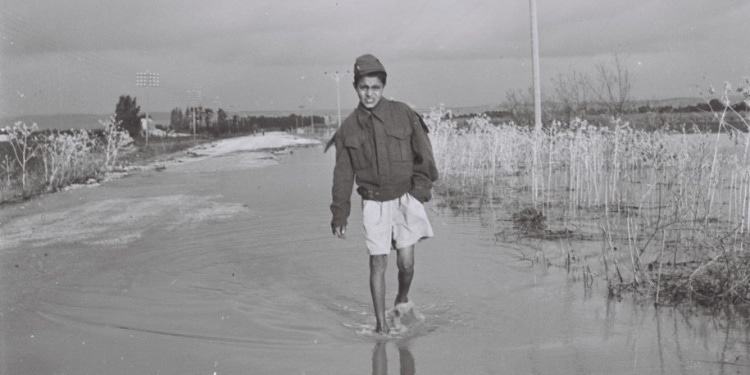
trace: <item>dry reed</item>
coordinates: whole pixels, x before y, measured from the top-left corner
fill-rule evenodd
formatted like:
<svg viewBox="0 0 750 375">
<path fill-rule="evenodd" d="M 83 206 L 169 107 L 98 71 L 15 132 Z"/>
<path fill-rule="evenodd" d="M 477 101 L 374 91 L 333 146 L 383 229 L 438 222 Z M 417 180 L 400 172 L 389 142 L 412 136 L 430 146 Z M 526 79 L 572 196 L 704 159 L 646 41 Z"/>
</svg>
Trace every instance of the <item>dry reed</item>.
<svg viewBox="0 0 750 375">
<path fill-rule="evenodd" d="M 456 208 L 478 208 L 487 203 L 519 208 L 532 207 L 541 211 L 545 216 L 565 222 L 596 222 L 605 238 L 602 259 L 611 294 L 626 289 L 652 290 L 659 300 L 680 295 L 695 298 L 710 285 L 717 284 L 698 278 L 710 269 L 713 279 L 723 274 L 728 284 L 721 294 L 732 294 L 727 300 L 748 302 L 748 277 L 725 261 L 748 263 L 746 253 L 750 238 L 750 134 L 729 126 L 724 120 L 729 108 L 716 116 L 719 131 L 714 134 L 702 133 L 696 128 L 683 125 L 681 131 L 645 131 L 632 128 L 627 122 L 613 118 L 604 126 L 596 126 L 576 118 L 568 124 L 553 122 L 540 133 L 514 124 L 492 124 L 487 116 L 474 117 L 461 127 L 443 107 L 437 108 L 425 116 L 441 178 L 436 190 Z M 665 275 L 679 274 L 685 265 L 692 265 L 690 277 L 677 278 L 682 282 L 664 282 Z M 728 103 L 728 88 L 722 99 Z"/>
</svg>

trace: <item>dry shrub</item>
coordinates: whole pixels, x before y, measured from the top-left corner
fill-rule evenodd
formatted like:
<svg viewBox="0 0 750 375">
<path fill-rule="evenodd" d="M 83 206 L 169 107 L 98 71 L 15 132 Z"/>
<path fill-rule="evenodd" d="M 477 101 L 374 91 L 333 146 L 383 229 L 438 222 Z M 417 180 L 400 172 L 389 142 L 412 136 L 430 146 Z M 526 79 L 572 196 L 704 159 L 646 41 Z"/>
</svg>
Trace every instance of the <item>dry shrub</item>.
<svg viewBox="0 0 750 375">
<path fill-rule="evenodd" d="M 0 168 L 4 172 L 3 187 L 0 191 L 0 201 L 8 201 L 23 198 L 46 191 L 55 191 L 70 185 L 100 180 L 116 163 L 120 150 L 133 142 L 127 132 L 121 129 L 112 117 L 108 121 L 100 121 L 104 128 L 101 132 L 81 130 L 37 132 L 36 123 L 30 127 L 22 123 L 18 123 L 12 128 L 7 129 L 9 136 L 8 146 L 0 150 Z M 20 193 L 17 189 L 20 181 Z"/>
<path fill-rule="evenodd" d="M 116 164 L 120 151 L 124 148 L 132 145 L 134 141 L 126 130 L 121 127 L 121 121 L 116 121 L 114 117 L 111 117 L 105 121 L 99 120 L 100 124 L 104 127 L 104 138 L 102 146 L 105 158 L 104 162 L 104 166 L 107 171 L 111 171 Z"/>
<path fill-rule="evenodd" d="M 31 161 L 36 157 L 39 150 L 39 145 L 34 133 L 39 129 L 35 123 L 30 126 L 21 122 L 16 122 L 13 127 L 7 127 L 4 132 L 8 134 L 8 143 L 12 151 L 12 158 L 18 166 L 20 170 L 21 192 L 25 196 L 27 189 L 27 182 Z M 11 174 L 12 170 L 6 166 L 6 173 Z"/>
<path fill-rule="evenodd" d="M 78 183 L 84 183 L 91 179 L 99 180 L 104 172 L 104 164 L 98 151 L 97 140 L 90 135 L 87 130 L 76 130 L 68 133 L 53 132 L 45 137 L 42 150 L 44 169 L 45 184 L 48 191 L 55 191 L 63 187 Z"/>
<path fill-rule="evenodd" d="M 703 307 L 712 308 L 723 308 L 727 306 L 736 306 L 746 309 L 750 303 L 750 255 L 747 251 L 738 252 L 730 251 L 721 254 L 710 260 L 704 262 L 696 261 L 665 265 L 670 271 L 660 274 L 658 266 L 654 264 L 649 265 L 649 275 L 657 284 L 659 293 L 656 297 L 656 302 L 662 304 L 677 304 L 692 301 Z"/>
</svg>

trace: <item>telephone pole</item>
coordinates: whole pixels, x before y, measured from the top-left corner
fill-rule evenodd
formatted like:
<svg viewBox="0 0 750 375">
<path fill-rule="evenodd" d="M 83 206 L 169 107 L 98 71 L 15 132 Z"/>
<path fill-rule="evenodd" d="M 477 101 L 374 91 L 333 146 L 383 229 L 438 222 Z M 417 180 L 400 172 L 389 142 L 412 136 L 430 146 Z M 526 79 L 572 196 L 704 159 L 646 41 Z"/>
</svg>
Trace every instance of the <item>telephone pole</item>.
<svg viewBox="0 0 750 375">
<path fill-rule="evenodd" d="M 337 99 L 338 119 L 338 127 L 341 128 L 341 114 L 340 91 L 340 81 L 343 76 L 349 73 L 349 71 L 343 72 L 336 71 L 332 73 L 328 72 L 324 72 L 324 74 L 328 75 L 336 81 L 337 91 Z"/>
<path fill-rule="evenodd" d="M 311 123 L 311 130 L 313 134 L 315 133 L 314 122 L 314 114 L 312 110 L 312 105 L 313 101 L 315 98 L 315 96 L 306 96 L 305 98 L 309 101 L 310 105 L 309 104 Z"/>
<path fill-rule="evenodd" d="M 541 130 L 542 123 L 541 114 L 541 94 L 539 58 L 538 37 L 537 17 L 536 0 L 530 0 L 530 6 L 531 28 L 532 50 L 532 70 L 534 87 L 535 131 Z"/>
<path fill-rule="evenodd" d="M 532 52 L 532 71 L 534 86 L 534 108 L 535 112 L 534 139 L 532 150 L 533 155 L 532 178 L 532 187 L 534 208 L 536 209 L 538 193 L 539 147 L 542 126 L 541 113 L 541 92 L 539 65 L 538 36 L 537 17 L 536 0 L 530 0 L 530 5 Z"/>
</svg>

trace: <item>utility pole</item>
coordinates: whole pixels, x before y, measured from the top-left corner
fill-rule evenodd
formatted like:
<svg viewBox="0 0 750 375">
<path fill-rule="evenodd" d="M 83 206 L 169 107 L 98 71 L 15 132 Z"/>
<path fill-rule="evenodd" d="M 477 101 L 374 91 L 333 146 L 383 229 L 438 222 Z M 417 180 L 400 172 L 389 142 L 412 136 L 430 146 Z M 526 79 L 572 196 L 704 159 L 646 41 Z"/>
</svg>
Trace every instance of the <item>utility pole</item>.
<svg viewBox="0 0 750 375">
<path fill-rule="evenodd" d="M 343 72 L 335 71 L 334 73 L 326 72 L 324 74 L 328 75 L 336 81 L 337 91 L 337 98 L 338 120 L 338 126 L 340 129 L 341 125 L 341 114 L 340 91 L 340 81 L 343 76 L 349 73 L 349 71 Z"/>
<path fill-rule="evenodd" d="M 192 90 L 187 92 L 188 101 L 191 110 L 192 118 L 192 126 L 193 140 L 197 139 L 196 138 L 196 112 L 195 103 L 199 103 L 201 100 L 201 90 Z"/>
<path fill-rule="evenodd" d="M 314 122 L 314 115 L 312 111 L 312 104 L 315 97 L 316 96 L 306 96 L 308 97 L 304 97 L 309 101 L 310 105 L 309 106 L 310 112 L 311 126 L 311 130 L 313 134 L 315 133 Z"/>
<path fill-rule="evenodd" d="M 532 150 L 533 155 L 532 178 L 533 206 L 537 208 L 537 202 L 539 183 L 538 185 L 539 163 L 539 148 L 542 124 L 541 115 L 541 92 L 539 65 L 538 34 L 536 0 L 529 0 L 530 4 L 530 8 L 532 49 L 532 71 L 534 86 L 534 107 L 535 112 L 534 139 Z"/>
<path fill-rule="evenodd" d="M 215 98 L 215 104 L 216 108 L 215 113 L 216 118 L 217 118 L 215 131 L 217 135 L 218 134 L 221 135 L 221 129 L 219 126 L 219 116 L 220 102 L 220 98 L 221 97 L 217 96 Z"/>
<path fill-rule="evenodd" d="M 534 86 L 535 125 L 535 131 L 541 130 L 542 123 L 541 116 L 541 95 L 539 58 L 538 37 L 537 17 L 536 0 L 530 0 L 530 6 L 531 28 L 532 50 L 532 70 Z"/>
<path fill-rule="evenodd" d="M 145 87 L 146 101 L 146 145 L 148 146 L 149 135 L 150 129 L 150 123 L 149 125 L 150 118 L 148 110 L 149 105 L 148 102 L 148 87 L 159 87 L 159 73 L 152 73 L 147 70 L 146 72 L 136 72 L 136 86 Z"/>
</svg>

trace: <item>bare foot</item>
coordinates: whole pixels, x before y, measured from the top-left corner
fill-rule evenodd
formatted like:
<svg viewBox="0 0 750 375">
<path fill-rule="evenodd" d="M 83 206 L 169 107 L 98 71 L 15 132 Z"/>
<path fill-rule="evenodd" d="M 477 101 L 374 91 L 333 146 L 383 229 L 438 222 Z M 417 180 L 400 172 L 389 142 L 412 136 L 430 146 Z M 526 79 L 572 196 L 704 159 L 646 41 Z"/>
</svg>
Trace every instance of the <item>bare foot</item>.
<svg viewBox="0 0 750 375">
<path fill-rule="evenodd" d="M 402 303 L 407 303 L 408 301 L 408 297 L 403 297 L 397 296 L 395 300 L 394 305 L 395 306 Z"/>
<path fill-rule="evenodd" d="M 376 333 L 379 333 L 384 335 L 388 335 L 390 331 L 390 330 L 387 324 L 383 324 L 377 323 L 375 330 Z"/>
</svg>

